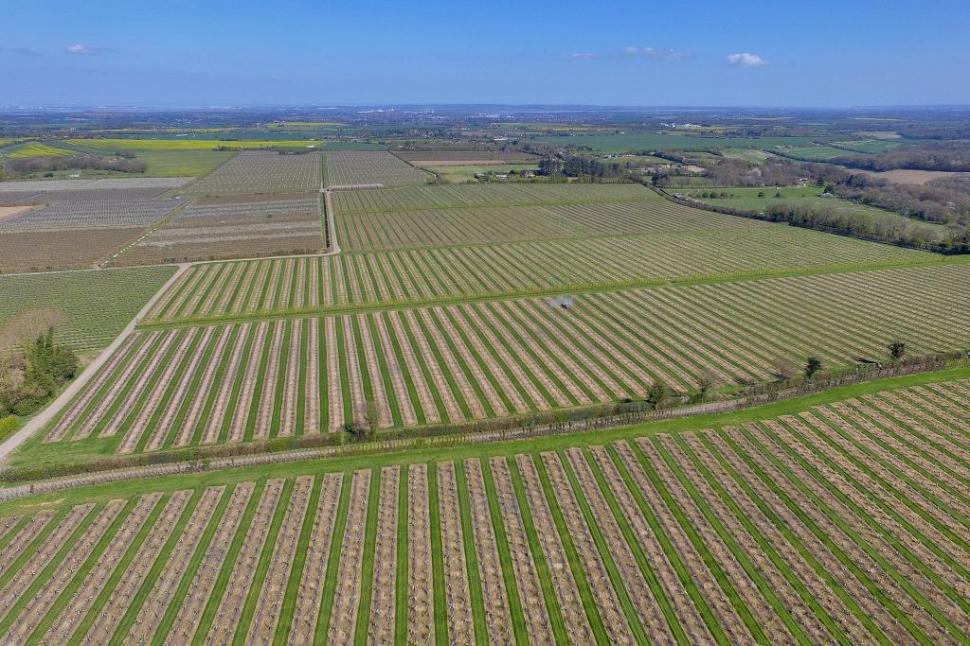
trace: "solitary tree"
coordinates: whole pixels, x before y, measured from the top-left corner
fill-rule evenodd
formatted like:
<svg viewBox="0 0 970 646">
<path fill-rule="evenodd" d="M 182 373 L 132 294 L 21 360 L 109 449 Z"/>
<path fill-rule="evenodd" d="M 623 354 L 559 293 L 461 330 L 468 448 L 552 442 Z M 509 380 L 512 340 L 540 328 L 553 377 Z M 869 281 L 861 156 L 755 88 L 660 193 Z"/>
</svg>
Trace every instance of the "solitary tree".
<svg viewBox="0 0 970 646">
<path fill-rule="evenodd" d="M 812 356 L 807 358 L 807 361 L 804 370 L 805 379 L 810 379 L 822 368 L 822 362 L 818 357 Z"/>
<path fill-rule="evenodd" d="M 702 402 L 706 400 L 711 390 L 717 384 L 717 377 L 710 369 L 705 369 L 697 376 L 697 387 L 695 391 L 690 394 L 690 403 L 695 403 Z"/>
<path fill-rule="evenodd" d="M 891 342 L 888 346 L 888 351 L 890 356 L 893 361 L 897 361 L 902 358 L 906 350 L 906 343 L 898 339 Z"/>
<path fill-rule="evenodd" d="M 645 401 L 651 409 L 658 409 L 669 396 L 669 387 L 663 382 L 659 380 L 653 382 L 647 392 Z"/>
</svg>

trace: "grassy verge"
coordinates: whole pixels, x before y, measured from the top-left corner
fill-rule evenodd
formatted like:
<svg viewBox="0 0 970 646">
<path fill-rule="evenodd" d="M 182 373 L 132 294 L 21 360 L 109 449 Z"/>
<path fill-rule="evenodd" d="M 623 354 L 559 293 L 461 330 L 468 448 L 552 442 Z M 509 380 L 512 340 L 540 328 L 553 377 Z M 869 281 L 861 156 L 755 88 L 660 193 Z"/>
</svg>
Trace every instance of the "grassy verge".
<svg viewBox="0 0 970 646">
<path fill-rule="evenodd" d="M 71 504 L 114 496 L 136 495 L 148 491 L 170 491 L 180 488 L 234 483 L 250 480 L 260 476 L 276 477 L 344 471 L 385 465 L 461 459 L 468 457 L 484 458 L 536 451 L 550 451 L 571 447 L 582 447 L 665 432 L 677 432 L 735 425 L 802 412 L 818 405 L 891 389 L 970 378 L 970 367 L 958 367 L 941 371 L 893 377 L 839 387 L 822 392 L 750 408 L 721 413 L 700 415 L 668 420 L 658 420 L 629 426 L 592 431 L 584 430 L 575 432 L 485 443 L 464 442 L 435 446 L 410 446 L 397 450 L 381 450 L 306 462 L 280 463 L 154 478 L 147 480 L 130 480 L 73 489 L 33 496 L 0 504 L 0 515 L 12 514 L 22 510 L 32 513 L 51 504 Z M 50 459 L 57 459 L 52 449 Z"/>
</svg>

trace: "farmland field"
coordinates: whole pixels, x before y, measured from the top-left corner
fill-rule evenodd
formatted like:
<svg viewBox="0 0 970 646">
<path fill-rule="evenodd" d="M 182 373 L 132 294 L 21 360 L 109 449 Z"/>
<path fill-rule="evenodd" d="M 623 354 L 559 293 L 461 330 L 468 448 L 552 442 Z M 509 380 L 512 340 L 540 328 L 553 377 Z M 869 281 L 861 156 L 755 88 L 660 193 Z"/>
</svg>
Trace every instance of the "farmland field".
<svg viewBox="0 0 970 646">
<path fill-rule="evenodd" d="M 283 139 L 245 140 L 228 139 L 224 140 L 212 139 L 125 139 L 100 138 L 96 139 L 71 139 L 66 142 L 77 146 L 98 148 L 103 150 L 158 151 L 167 151 L 174 150 L 189 151 L 212 150 L 219 148 L 230 150 L 235 150 L 269 148 L 288 148 L 296 150 L 305 150 L 317 147 L 322 143 L 315 140 L 287 140 Z"/>
<path fill-rule="evenodd" d="M 321 226 L 321 207 L 319 193 L 279 196 L 257 196 L 197 199 L 183 209 L 172 219 L 130 248 L 115 260 L 115 264 L 125 265 L 164 262 L 179 262 L 303 253 L 315 253 L 323 250 L 324 244 Z"/>
<path fill-rule="evenodd" d="M 701 189 L 682 191 L 688 196 L 712 205 L 761 213 L 765 212 L 774 205 L 826 209 L 838 214 L 857 216 L 902 227 L 916 225 L 934 231 L 941 237 L 945 232 L 945 226 L 905 217 L 894 212 L 842 199 L 831 195 L 822 198 L 824 189 L 820 187 L 806 186 L 804 187 L 765 187 L 759 188 L 737 187 L 713 188 L 708 191 Z M 705 192 L 718 194 L 718 197 L 704 197 Z M 726 197 L 719 197 L 723 193 Z"/>
<path fill-rule="evenodd" d="M 468 186 L 415 186 L 381 190 L 342 191 L 334 194 L 334 203 L 338 215 L 355 215 L 365 213 L 399 213 L 407 211 L 452 208 L 588 204 L 638 201 L 651 199 L 655 195 L 642 187 L 630 184 L 605 185 L 585 184 L 484 184 Z"/>
<path fill-rule="evenodd" d="M 9 642 L 190 643 L 196 640 L 310 643 L 316 635 L 335 641 L 598 643 L 964 643 L 970 635 L 966 585 L 970 542 L 965 524 L 970 383 L 965 377 L 835 399 L 784 414 L 674 433 L 648 426 L 626 430 L 607 441 L 570 435 L 523 448 L 522 443 L 478 447 L 476 456 L 454 449 L 362 460 L 272 465 L 264 468 L 137 482 L 10 504 L 0 510 L 0 633 Z"/>
<path fill-rule="evenodd" d="M 181 189 L 182 194 L 194 196 L 215 196 L 240 194 L 295 193 L 319 190 L 321 182 L 320 155 L 316 152 L 287 154 L 272 152 L 256 152 L 244 151 L 236 155 L 207 175 Z"/>
<path fill-rule="evenodd" d="M 349 254 L 335 256 L 223 263 L 192 267 L 163 295 L 147 319 L 173 321 L 197 318 L 230 318 L 282 312 L 313 312 L 355 306 L 416 304 L 470 298 L 568 292 L 699 279 L 720 280 L 777 273 L 884 264 L 935 264 L 941 258 L 932 254 L 870 243 L 781 225 L 771 225 L 735 217 L 711 215 L 726 218 L 723 228 L 651 233 L 633 236 L 553 241 L 518 242 L 507 244 Z"/>
<path fill-rule="evenodd" d="M 143 232 L 142 228 L 93 229 L 0 233 L 0 273 L 34 272 L 73 269 L 89 269 L 108 259 L 116 250 L 138 238 Z"/>
<path fill-rule="evenodd" d="M 347 151 L 326 152 L 323 156 L 323 174 L 325 185 L 329 187 L 340 187 L 360 185 L 378 185 L 390 187 L 425 182 L 429 175 L 385 151 Z"/>
<path fill-rule="evenodd" d="M 895 183 L 921 186 L 934 180 L 946 178 L 959 177 L 967 177 L 969 173 L 907 169 L 896 169 L 887 171 L 856 171 L 878 179 L 883 179 Z"/>
<path fill-rule="evenodd" d="M 424 150 L 420 151 L 396 151 L 394 155 L 417 166 L 429 166 L 507 164 L 513 162 L 537 163 L 539 159 L 537 155 L 515 151 L 486 151 L 464 150 Z"/>
<path fill-rule="evenodd" d="M 758 223 L 682 206 L 648 192 L 642 192 L 637 201 L 611 201 L 583 203 L 560 203 L 507 206 L 474 206 L 459 208 L 412 209 L 393 211 L 336 211 L 336 233 L 342 247 L 347 250 L 398 250 L 406 248 L 483 244 L 527 240 L 547 240 L 644 234 L 741 228 L 758 229 Z"/>
<path fill-rule="evenodd" d="M 85 271 L 0 277 L 0 330 L 16 319 L 31 311 L 56 309 L 63 314 L 64 320 L 55 327 L 58 340 L 78 350 L 89 350 L 106 346 L 174 272 L 172 268 L 151 267 L 125 270 Z"/>
<path fill-rule="evenodd" d="M 18 146 L 12 147 L 8 150 L 4 151 L 2 156 L 9 159 L 17 159 L 35 157 L 50 157 L 69 156 L 73 154 L 73 151 L 39 142 L 28 142 Z"/>
<path fill-rule="evenodd" d="M 695 385 L 700 374 L 713 374 L 722 383 L 769 381 L 779 358 L 801 363 L 810 354 L 829 365 L 844 365 L 867 359 L 880 360 L 890 340 L 901 337 L 914 354 L 965 348 L 968 334 L 960 322 L 970 315 L 970 293 L 957 287 L 970 279 L 970 264 L 611 292 L 576 296 L 567 310 L 555 299 L 527 299 L 315 318 L 251 321 L 231 325 L 142 331 L 129 338 L 35 445 L 68 444 L 63 450 L 131 453 L 202 444 L 305 435 L 340 430 L 346 422 L 363 423 L 372 401 L 378 428 L 461 422 L 641 397 L 657 379 L 683 390 Z M 204 290 L 192 290 L 193 300 L 204 298 Z"/>
<path fill-rule="evenodd" d="M 160 196 L 167 189 L 145 188 L 144 189 L 64 190 L 40 192 L 12 192 L 0 193 L 0 203 L 11 205 L 15 204 L 38 205 L 38 207 L 18 217 L 0 221 L 0 232 L 53 231 L 68 229 L 101 229 L 145 227 L 162 218 L 182 204 L 179 200 Z"/>
<path fill-rule="evenodd" d="M 61 191 L 68 190 L 96 190 L 119 189 L 129 190 L 146 189 L 164 189 L 171 189 L 180 187 L 189 182 L 191 178 L 179 177 L 155 178 L 138 178 L 72 179 L 48 179 L 24 181 L 10 181 L 0 182 L 0 196 L 9 193 Z"/>
<path fill-rule="evenodd" d="M 436 174 L 443 181 L 449 183 L 472 183 L 478 181 L 476 175 L 485 173 L 508 174 L 513 171 L 517 173 L 536 170 L 536 165 L 527 163 L 489 163 L 473 165 L 448 164 L 439 166 L 424 164 L 420 167 Z"/>
<path fill-rule="evenodd" d="M 536 137 L 536 141 L 553 146 L 570 146 L 589 149 L 595 152 L 608 153 L 617 153 L 637 151 L 658 151 L 673 150 L 694 151 L 717 150 L 725 148 L 747 148 L 773 151 L 781 147 L 813 145 L 813 138 L 800 136 L 730 137 L 719 137 L 701 136 L 673 133 L 626 133 L 624 134 L 605 134 L 558 136 L 554 135 L 544 135 Z"/>
</svg>

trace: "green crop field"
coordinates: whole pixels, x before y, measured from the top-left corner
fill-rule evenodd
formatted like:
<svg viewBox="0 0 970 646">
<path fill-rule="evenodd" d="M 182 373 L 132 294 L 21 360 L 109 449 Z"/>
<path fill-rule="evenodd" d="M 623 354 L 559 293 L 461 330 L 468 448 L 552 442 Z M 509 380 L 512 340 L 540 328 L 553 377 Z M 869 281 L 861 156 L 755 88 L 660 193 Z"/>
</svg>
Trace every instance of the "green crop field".
<svg viewBox="0 0 970 646">
<path fill-rule="evenodd" d="M 835 145 L 856 152 L 874 154 L 886 151 L 898 147 L 901 142 L 890 140 L 880 139 L 873 139 L 874 140 L 853 141 L 835 142 Z"/>
<path fill-rule="evenodd" d="M 87 147 L 95 147 L 100 149 L 141 151 L 146 150 L 168 151 L 181 150 L 213 150 L 217 148 L 234 149 L 238 150 L 245 149 L 274 148 L 313 149 L 323 144 L 316 140 L 245 140 L 229 139 L 225 140 L 209 139 L 124 139 L 98 138 L 96 139 L 76 139 L 66 140 L 70 144 Z"/>
<path fill-rule="evenodd" d="M 473 182 L 477 181 L 476 174 L 490 173 L 499 174 L 507 174 L 511 171 L 518 173 L 529 170 L 536 170 L 536 165 L 527 163 L 505 163 L 481 165 L 453 165 L 453 164 L 438 166 L 419 163 L 420 167 L 432 172 L 446 182 L 455 183 Z"/>
<path fill-rule="evenodd" d="M 146 330 L 129 337 L 56 421 L 15 459 L 19 463 L 53 450 L 60 461 L 72 455 L 127 453 L 341 431 L 346 422 L 363 423 L 373 404 L 375 427 L 390 428 L 464 422 L 641 397 L 659 379 L 683 391 L 695 386 L 700 374 L 712 374 L 722 384 L 768 381 L 779 359 L 799 364 L 813 354 L 830 366 L 845 366 L 860 360 L 881 360 L 890 341 L 901 338 L 915 354 L 966 348 L 970 338 L 959 322 L 970 315 L 970 295 L 957 287 L 970 279 L 970 264 L 609 292 L 574 296 L 565 308 L 559 298 L 537 298 L 310 318 L 246 321 L 232 325 Z"/>
<path fill-rule="evenodd" d="M 4 157 L 10 159 L 18 159 L 36 157 L 60 157 L 74 155 L 73 151 L 64 148 L 52 146 L 41 142 L 28 142 L 2 152 Z"/>
<path fill-rule="evenodd" d="M 833 158 L 853 154 L 849 151 L 835 147 L 816 144 L 809 145 L 781 145 L 775 148 L 773 152 L 799 159 L 823 162 Z"/>
<path fill-rule="evenodd" d="M 55 310 L 60 313 L 55 317 L 57 338 L 77 350 L 91 350 L 105 346 L 117 335 L 150 298 L 174 274 L 174 268 L 151 267 L 134 269 L 68 272 L 32 275 L 0 276 L 0 330 L 14 321 L 39 310 Z"/>
<path fill-rule="evenodd" d="M 604 434 L 583 433 L 521 442 L 309 463 L 303 462 L 131 482 L 19 501 L 0 508 L 0 632 L 9 643 L 189 643 L 218 640 L 252 643 L 366 642 L 451 643 L 647 643 L 964 643 L 970 636 L 966 523 L 966 455 L 970 384 L 965 371 L 958 379 L 900 378 L 880 389 L 851 387 L 842 396 L 783 402 L 783 410 L 757 418 L 754 411 L 707 417 L 707 425 L 654 423 Z"/>
<path fill-rule="evenodd" d="M 750 138 L 702 136 L 668 133 L 629 133 L 627 134 L 582 134 L 566 136 L 538 136 L 535 140 L 548 145 L 579 147 L 602 153 L 616 153 L 651 150 L 675 150 L 694 151 L 717 150 L 729 148 L 758 149 L 772 151 L 780 147 L 801 146 L 812 145 L 813 137 L 754 137 Z"/>
<path fill-rule="evenodd" d="M 893 212 L 831 196 L 823 197 L 824 188 L 812 186 L 802 187 L 733 187 L 702 189 L 679 191 L 693 198 L 712 205 L 764 214 L 772 206 L 781 205 L 798 207 L 817 208 L 876 221 L 880 221 L 902 227 L 918 225 L 935 232 L 941 237 L 946 231 L 945 226 L 928 222 L 911 219 Z M 718 197 L 710 197 L 714 193 Z"/>
</svg>

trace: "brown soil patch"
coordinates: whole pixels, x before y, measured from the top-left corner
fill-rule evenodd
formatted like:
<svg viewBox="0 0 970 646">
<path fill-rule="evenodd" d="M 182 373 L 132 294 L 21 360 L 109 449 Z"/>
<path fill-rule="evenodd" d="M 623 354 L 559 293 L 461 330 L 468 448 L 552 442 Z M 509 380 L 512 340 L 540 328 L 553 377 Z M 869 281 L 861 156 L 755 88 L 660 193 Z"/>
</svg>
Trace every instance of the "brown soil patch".
<svg viewBox="0 0 970 646">
<path fill-rule="evenodd" d="M 0 222 L 14 219 L 22 215 L 35 208 L 36 208 L 36 205 L 29 205 L 25 206 L 0 206 Z"/>
<path fill-rule="evenodd" d="M 967 175 L 965 173 L 942 171 L 915 170 L 903 169 L 896 169 L 894 170 L 878 172 L 870 171 L 861 171 L 866 174 L 873 177 L 884 179 L 896 183 L 912 185 L 923 185 L 933 180 L 954 176 Z"/>
<path fill-rule="evenodd" d="M 5 273 L 88 268 L 107 258 L 111 253 L 138 237 L 142 232 L 143 228 L 126 228 L 102 230 L 97 229 L 31 232 L 0 233 L 0 273 Z"/>
</svg>

